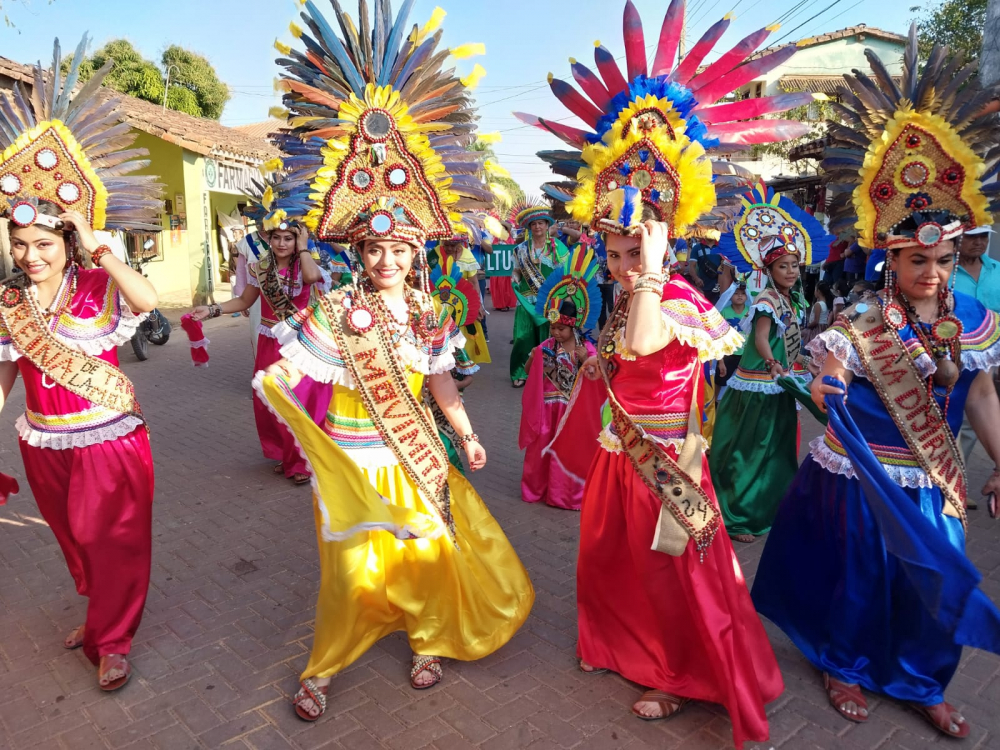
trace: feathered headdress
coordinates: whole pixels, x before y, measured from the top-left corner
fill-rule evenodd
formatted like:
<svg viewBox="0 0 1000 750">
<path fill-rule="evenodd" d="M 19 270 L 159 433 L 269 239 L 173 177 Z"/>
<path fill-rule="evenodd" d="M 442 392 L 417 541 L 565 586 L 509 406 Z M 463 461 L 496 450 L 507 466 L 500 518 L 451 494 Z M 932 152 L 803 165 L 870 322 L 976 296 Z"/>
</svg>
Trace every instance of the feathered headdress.
<svg viewBox="0 0 1000 750">
<path fill-rule="evenodd" d="M 425 27 L 404 31 L 413 0 L 405 0 L 394 20 L 389 0 L 375 0 L 371 19 L 366 0 L 359 0 L 359 28 L 334 0 L 332 18 L 327 19 L 312 0 L 305 0 L 301 16 L 306 28 L 291 24 L 299 49 L 275 43 L 282 56 L 277 61 L 286 71 L 276 85 L 284 92 L 285 118 L 290 131 L 277 135 L 277 144 L 287 155 L 280 164 L 288 188 L 277 193 L 267 219 L 272 224 L 286 217 L 301 217 L 320 240 L 357 242 L 366 238 L 393 238 L 421 245 L 426 240 L 452 236 L 461 211 L 489 208 L 493 198 L 483 180 L 484 154 L 467 150 L 474 140 L 475 117 L 469 92 L 483 72 L 478 65 L 471 75 L 461 79 L 442 65 L 449 55 L 460 58 L 484 51 L 481 44 L 438 52 L 441 30 L 435 30 L 444 12 L 437 12 Z M 340 28 L 340 36 L 332 29 L 334 20 Z"/>
<path fill-rule="evenodd" d="M 130 174 L 149 165 L 146 149 L 130 148 L 136 137 L 130 126 L 114 113 L 121 100 L 105 97 L 99 86 L 114 65 L 110 60 L 74 94 L 89 39 L 85 34 L 75 53 L 65 80 L 60 72 L 61 54 L 59 40 L 55 40 L 52 69 L 46 74 L 39 64 L 34 67 L 30 98 L 26 98 L 19 82 L 0 96 L 0 210 L 22 226 L 32 225 L 38 216 L 37 203 L 41 199 L 81 214 L 93 228 L 162 229 L 156 219 L 162 205 L 157 177 Z"/>
<path fill-rule="evenodd" d="M 809 132 L 805 123 L 775 119 L 744 120 L 787 110 L 813 101 L 811 93 L 795 93 L 716 104 L 722 98 L 788 60 L 797 48 L 792 44 L 755 57 L 754 52 L 777 25 L 755 31 L 702 70 L 698 68 L 731 22 L 730 15 L 713 25 L 674 68 L 683 25 L 684 0 L 672 0 L 664 20 L 652 66 L 648 66 L 641 20 L 631 0 L 627 0 L 624 12 L 624 36 L 627 72 L 623 74 L 609 51 L 598 43 L 594 58 L 601 77 L 571 58 L 573 75 L 586 97 L 564 81 L 549 76 L 550 86 L 559 100 L 593 130 L 587 131 L 530 115 L 515 113 L 520 120 L 554 134 L 575 150 L 538 152 L 556 174 L 578 181 L 567 207 L 574 217 L 598 230 L 622 234 L 634 233 L 646 208 L 659 220 L 669 222 L 676 237 L 716 205 L 712 164 L 705 151 L 715 148 L 725 151 L 798 137 Z"/>
<path fill-rule="evenodd" d="M 575 247 L 572 253 L 561 267 L 553 270 L 539 289 L 535 310 L 535 318 L 586 330 L 595 328 L 601 309 L 601 294 L 595 279 L 598 268 L 598 263 L 592 248 L 586 247 L 581 244 Z M 572 318 L 562 314 L 561 307 L 566 300 L 574 302 L 576 313 Z"/>
<path fill-rule="evenodd" d="M 724 257 L 732 263 L 739 272 L 761 271 L 783 255 L 796 255 L 805 266 L 825 260 L 834 237 L 828 234 L 821 223 L 786 197 L 778 195 L 761 181 L 742 198 L 743 209 L 737 220 L 732 232 L 721 236 L 719 248 Z"/>
<path fill-rule="evenodd" d="M 997 110 L 997 86 L 984 91 L 974 77 L 976 64 L 964 66 L 964 54 L 958 53 L 948 63 L 949 49 L 936 44 L 921 75 L 918 64 L 916 24 L 911 27 L 906 49 L 901 84 L 897 85 L 873 50 L 865 50 L 874 78 L 856 70 L 845 77 L 848 87 L 841 89 L 842 104 L 833 105 L 845 124 L 830 122 L 829 143 L 822 166 L 830 178 L 830 189 L 838 194 L 831 207 L 831 229 L 839 234 L 856 227 L 861 245 L 874 249 L 914 245 L 931 246 L 980 225 L 992 223 L 991 213 L 1000 209 L 1000 184 L 982 185 L 998 173 L 1000 155 Z"/>
<path fill-rule="evenodd" d="M 439 305 L 441 319 L 442 323 L 446 317 L 451 317 L 456 325 L 460 327 L 476 321 L 480 313 L 481 303 L 478 291 L 469 280 L 462 276 L 462 272 L 454 258 L 444 255 L 431 273 L 431 295 Z"/>
<path fill-rule="evenodd" d="M 554 222 L 551 206 L 540 198 L 527 196 L 524 200 L 514 205 L 509 212 L 509 222 L 515 227 L 526 230 L 531 222 L 539 219 L 547 221 L 550 227 Z"/>
</svg>

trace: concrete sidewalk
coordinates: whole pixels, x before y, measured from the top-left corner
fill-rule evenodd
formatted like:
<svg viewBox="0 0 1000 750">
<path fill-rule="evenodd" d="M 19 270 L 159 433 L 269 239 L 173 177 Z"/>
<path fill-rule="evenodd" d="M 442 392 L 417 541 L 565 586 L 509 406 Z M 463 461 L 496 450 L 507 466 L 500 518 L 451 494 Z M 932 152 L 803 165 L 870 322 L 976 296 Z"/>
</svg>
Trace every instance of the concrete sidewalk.
<svg viewBox="0 0 1000 750">
<path fill-rule="evenodd" d="M 530 571 L 538 599 L 528 623 L 502 651 L 477 663 L 446 663 L 443 684 L 421 693 L 408 687 L 409 648 L 398 634 L 381 642 L 334 681 L 327 715 L 315 726 L 297 720 L 289 704 L 310 645 L 318 570 L 310 491 L 275 476 L 259 451 L 250 401 L 251 353 L 246 319 L 223 318 L 206 324 L 212 366 L 194 369 L 179 325 L 166 347 L 150 347 L 150 360 L 139 364 L 127 345 L 119 351 L 150 423 L 157 467 L 152 588 L 133 652 L 134 678 L 122 692 L 106 695 L 97 690 L 95 672 L 81 653 L 62 649 L 63 637 L 83 619 L 84 601 L 77 596 L 53 536 L 39 516 L 25 482 L 13 422 L 24 406 L 20 385 L 0 416 L 0 467 L 21 479 L 22 490 L 0 513 L 0 748 L 106 748 L 363 749 L 555 748 L 719 750 L 732 747 L 728 717 L 718 706 L 695 704 L 670 721 L 643 723 L 628 712 L 640 689 L 613 675 L 584 677 L 576 668 L 575 567 L 579 514 L 520 502 L 521 457 L 517 447 L 521 392 L 511 389 L 506 368 L 513 312 L 489 316 L 494 364 L 486 367 L 467 394 L 468 408 L 489 455 L 489 466 L 472 478 Z M 818 675 L 778 631 L 765 622 L 785 677 L 786 693 L 770 707 L 771 741 L 753 747 L 795 750 L 881 748 L 914 750 L 950 742 L 896 703 L 872 700 L 872 716 L 864 726 L 847 723 L 828 706 Z M 962 748 L 1000 748 L 1000 659 L 968 649 L 948 695 L 975 727 Z M 984 590 L 1000 601 L 1000 530 L 982 510 L 971 513 L 968 552 L 985 577 Z M 748 583 L 752 581 L 763 542 L 736 546 Z M 970 485 L 977 494 L 991 466 L 980 448 L 972 463 Z M 813 436 L 819 427 L 810 420 L 802 431 Z"/>
</svg>

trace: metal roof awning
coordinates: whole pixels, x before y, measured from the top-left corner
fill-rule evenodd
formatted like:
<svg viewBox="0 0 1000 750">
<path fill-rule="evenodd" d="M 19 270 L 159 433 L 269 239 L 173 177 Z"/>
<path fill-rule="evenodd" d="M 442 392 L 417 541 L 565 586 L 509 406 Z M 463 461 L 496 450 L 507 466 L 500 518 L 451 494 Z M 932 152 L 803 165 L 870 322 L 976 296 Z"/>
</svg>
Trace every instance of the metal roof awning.
<svg viewBox="0 0 1000 750">
<path fill-rule="evenodd" d="M 847 86 L 842 75 L 802 75 L 796 76 L 784 75 L 779 78 L 778 83 L 782 90 L 787 92 L 806 91 L 831 95 L 837 95 L 840 89 Z M 892 76 L 897 85 L 901 82 L 901 76 Z"/>
<path fill-rule="evenodd" d="M 776 192 L 786 192 L 797 189 L 801 189 L 821 185 L 823 178 L 819 175 L 801 175 L 799 176 L 780 176 L 770 179 L 767 184 Z"/>
<path fill-rule="evenodd" d="M 805 158 L 822 159 L 824 151 L 828 144 L 828 137 L 824 137 L 810 141 L 795 147 L 789 150 L 788 157 L 789 161 L 794 161 Z"/>
</svg>

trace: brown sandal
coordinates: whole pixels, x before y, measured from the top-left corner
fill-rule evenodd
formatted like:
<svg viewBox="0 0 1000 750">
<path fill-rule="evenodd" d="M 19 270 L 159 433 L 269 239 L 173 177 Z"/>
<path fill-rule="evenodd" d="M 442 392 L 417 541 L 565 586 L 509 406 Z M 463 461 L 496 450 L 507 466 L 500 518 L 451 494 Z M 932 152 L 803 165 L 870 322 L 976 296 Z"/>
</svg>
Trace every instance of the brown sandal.
<svg viewBox="0 0 1000 750">
<path fill-rule="evenodd" d="M 131 667 L 125 655 L 117 654 L 111 654 L 101 657 L 101 665 L 108 668 L 99 671 L 99 686 L 102 691 L 111 692 L 119 689 L 125 685 L 129 680 L 131 676 Z M 123 672 L 123 676 L 108 681 L 106 677 L 111 671 L 117 669 Z M 105 666 L 104 660 L 108 658 L 108 662 Z"/>
<path fill-rule="evenodd" d="M 858 684 L 848 684 L 831 677 L 828 673 L 823 673 L 823 683 L 830 703 L 838 713 L 852 722 L 863 723 L 868 720 L 868 704 Z M 857 714 L 852 714 L 846 708 L 846 703 L 854 703 L 857 707 Z"/>
<path fill-rule="evenodd" d="M 293 698 L 293 703 L 296 714 L 300 719 L 309 722 L 315 722 L 324 714 L 327 707 L 327 696 L 329 685 L 319 686 L 312 678 L 307 678 L 300 683 L 300 689 Z M 313 717 L 302 705 L 305 700 L 310 700 L 319 708 L 319 712 Z"/>
<path fill-rule="evenodd" d="M 443 673 L 440 658 L 433 656 L 422 656 L 414 655 L 410 675 L 410 684 L 413 689 L 418 690 L 423 690 L 432 687 L 440 682 L 443 677 Z M 420 684 L 416 683 L 415 679 L 420 673 L 425 671 L 429 672 L 434 678 L 432 682 L 425 684 Z"/>
<path fill-rule="evenodd" d="M 273 467 L 272 472 L 276 475 L 280 475 L 284 474 L 284 470 L 283 463 L 279 462 Z"/>
<path fill-rule="evenodd" d="M 661 709 L 661 716 L 647 716 L 636 710 L 634 704 L 632 708 L 632 714 L 645 721 L 652 721 L 670 718 L 678 713 L 689 703 L 691 699 L 678 696 L 657 690 L 647 690 L 636 703 L 643 702 L 655 703 Z"/>
<path fill-rule="evenodd" d="M 908 704 L 917 712 L 932 726 L 945 735 L 955 738 L 966 738 L 971 732 L 971 727 L 954 707 L 946 701 L 932 706 L 922 706 L 915 704 Z M 958 715 L 959 722 L 954 721 L 953 715 Z"/>
<path fill-rule="evenodd" d="M 292 479 L 295 485 L 301 485 L 308 484 L 311 478 L 309 474 L 297 473 L 292 476 Z"/>
<path fill-rule="evenodd" d="M 81 647 L 84 642 L 84 637 L 85 625 L 81 625 L 74 629 L 64 640 L 63 647 L 68 650 L 73 650 Z"/>
</svg>

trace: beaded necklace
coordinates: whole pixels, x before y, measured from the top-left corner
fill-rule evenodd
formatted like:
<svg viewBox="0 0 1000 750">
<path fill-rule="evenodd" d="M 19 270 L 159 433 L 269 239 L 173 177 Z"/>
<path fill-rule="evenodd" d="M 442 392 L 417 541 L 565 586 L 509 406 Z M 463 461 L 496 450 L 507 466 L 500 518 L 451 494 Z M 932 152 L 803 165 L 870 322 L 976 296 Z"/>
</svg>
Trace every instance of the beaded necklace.
<svg viewBox="0 0 1000 750">
<path fill-rule="evenodd" d="M 41 310 L 43 316 L 53 328 L 72 301 L 77 291 L 78 273 L 78 267 L 75 262 L 71 262 L 64 274 L 56 293 L 48 306 Z M 33 293 L 37 299 L 37 286 L 32 284 Z"/>
<path fill-rule="evenodd" d="M 946 401 L 944 410 L 946 415 L 951 393 L 960 376 L 961 366 L 961 341 L 962 323 L 952 312 L 955 299 L 949 290 L 942 289 L 938 294 L 937 305 L 937 319 L 932 323 L 926 324 L 921 321 L 920 317 L 912 303 L 903 292 L 897 292 L 906 316 L 906 320 L 920 341 L 924 349 L 935 362 L 935 372 L 928 379 L 928 388 L 930 392 L 935 384 L 946 389 Z"/>
</svg>

